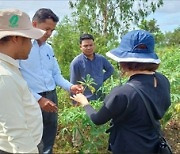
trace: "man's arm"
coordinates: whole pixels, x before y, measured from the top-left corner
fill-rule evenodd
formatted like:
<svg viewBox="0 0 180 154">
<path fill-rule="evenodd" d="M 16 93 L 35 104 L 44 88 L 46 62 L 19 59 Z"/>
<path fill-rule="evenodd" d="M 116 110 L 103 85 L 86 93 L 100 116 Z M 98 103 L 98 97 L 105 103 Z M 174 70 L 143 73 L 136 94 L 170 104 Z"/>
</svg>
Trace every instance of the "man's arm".
<svg viewBox="0 0 180 154">
<path fill-rule="evenodd" d="M 70 92 L 75 93 L 75 94 L 83 91 L 83 87 L 80 85 L 74 85 L 63 77 L 61 73 L 61 70 L 60 69 L 57 61 L 55 57 L 54 59 L 54 66 L 53 75 L 56 85 L 57 85 Z"/>
<path fill-rule="evenodd" d="M 113 73 L 114 72 L 114 68 L 108 60 L 104 57 L 103 58 L 103 69 L 105 70 L 104 75 L 104 81 L 108 79 Z"/>
<path fill-rule="evenodd" d="M 78 64 L 76 60 L 73 60 L 70 65 L 70 82 L 74 84 L 77 84 L 80 79 L 81 79 L 80 74 L 78 67 Z"/>
<path fill-rule="evenodd" d="M 53 77 L 55 81 L 56 85 L 61 87 L 67 91 L 71 92 L 70 91 L 71 87 L 73 84 L 71 83 L 62 76 L 61 71 L 56 58 L 54 56 L 54 65 L 53 69 L 54 67 L 53 72 Z"/>
</svg>

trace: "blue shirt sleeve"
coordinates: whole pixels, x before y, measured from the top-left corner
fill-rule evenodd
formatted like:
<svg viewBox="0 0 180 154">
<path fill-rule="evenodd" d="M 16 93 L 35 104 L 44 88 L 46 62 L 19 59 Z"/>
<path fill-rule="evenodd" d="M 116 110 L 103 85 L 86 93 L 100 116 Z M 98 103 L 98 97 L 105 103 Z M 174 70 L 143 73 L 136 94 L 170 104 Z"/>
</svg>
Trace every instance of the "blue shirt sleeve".
<svg viewBox="0 0 180 154">
<path fill-rule="evenodd" d="M 113 73 L 114 72 L 114 68 L 110 63 L 105 57 L 101 58 L 103 59 L 103 64 L 104 68 L 103 68 L 105 72 L 104 73 L 104 81 L 106 81 Z"/>
<path fill-rule="evenodd" d="M 70 87 L 74 84 L 71 83 L 62 76 L 60 68 L 57 61 L 55 57 L 54 58 L 54 66 L 53 73 L 53 77 L 57 86 L 59 86 L 68 91 L 70 91 Z"/>
<path fill-rule="evenodd" d="M 70 67 L 70 82 L 73 84 L 77 84 L 77 81 L 80 81 L 81 78 L 78 67 L 78 61 L 77 63 L 76 58 L 71 62 Z"/>
</svg>

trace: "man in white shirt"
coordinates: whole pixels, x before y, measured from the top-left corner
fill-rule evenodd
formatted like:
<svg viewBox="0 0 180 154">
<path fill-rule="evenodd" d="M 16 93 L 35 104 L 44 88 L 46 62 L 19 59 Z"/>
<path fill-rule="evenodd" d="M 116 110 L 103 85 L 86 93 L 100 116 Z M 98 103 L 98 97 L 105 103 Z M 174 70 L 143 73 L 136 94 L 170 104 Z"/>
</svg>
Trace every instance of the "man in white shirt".
<svg viewBox="0 0 180 154">
<path fill-rule="evenodd" d="M 18 59 L 27 59 L 31 48 L 32 47 L 31 38 L 36 39 L 42 37 L 45 31 L 38 29 L 34 28 L 31 23 L 29 16 L 25 13 L 19 10 L 15 9 L 5 9 L 0 11 L 0 101 L 0 153 L 38 153 L 38 145 L 41 141 L 43 129 L 42 114 L 38 103 L 30 92 L 26 82 L 23 78 L 19 69 Z"/>
</svg>

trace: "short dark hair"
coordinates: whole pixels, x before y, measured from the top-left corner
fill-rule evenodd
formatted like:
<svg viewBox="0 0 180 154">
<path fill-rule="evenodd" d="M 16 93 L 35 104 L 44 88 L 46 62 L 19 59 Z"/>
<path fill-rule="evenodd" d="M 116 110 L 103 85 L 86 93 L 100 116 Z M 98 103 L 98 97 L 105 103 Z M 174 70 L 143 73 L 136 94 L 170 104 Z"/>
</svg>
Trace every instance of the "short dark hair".
<svg viewBox="0 0 180 154">
<path fill-rule="evenodd" d="M 120 62 L 120 66 L 122 74 L 124 74 L 129 71 L 154 71 L 158 69 L 159 65 L 160 64 L 150 63 L 146 63 L 132 62 Z"/>
<path fill-rule="evenodd" d="M 82 34 L 80 37 L 80 44 L 81 44 L 83 40 L 88 40 L 86 39 L 93 40 L 94 42 L 94 37 L 90 34 Z"/>
<path fill-rule="evenodd" d="M 32 19 L 34 21 L 36 21 L 40 23 L 44 22 L 46 19 L 51 19 L 55 22 L 57 23 L 59 20 L 59 19 L 54 12 L 50 9 L 44 8 L 40 8 L 42 9 L 37 10 L 35 14 Z"/>
</svg>

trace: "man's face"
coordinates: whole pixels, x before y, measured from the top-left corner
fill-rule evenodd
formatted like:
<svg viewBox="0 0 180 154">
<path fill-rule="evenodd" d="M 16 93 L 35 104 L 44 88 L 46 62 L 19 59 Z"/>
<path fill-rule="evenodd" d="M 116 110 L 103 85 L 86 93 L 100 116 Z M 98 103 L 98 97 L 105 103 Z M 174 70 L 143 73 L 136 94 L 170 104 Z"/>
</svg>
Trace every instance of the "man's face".
<svg viewBox="0 0 180 154">
<path fill-rule="evenodd" d="M 55 28 L 57 23 L 55 22 L 51 19 L 46 19 L 45 22 L 37 23 L 39 22 L 33 21 L 33 26 L 40 29 L 47 31 L 46 32 L 43 36 L 44 37 L 42 37 L 38 40 L 41 42 L 45 42 L 51 35 Z"/>
<path fill-rule="evenodd" d="M 94 41 L 90 39 L 86 39 L 85 41 L 84 39 L 80 45 L 80 48 L 83 53 L 88 57 L 92 57 L 94 53 L 95 45 L 94 46 Z"/>
<path fill-rule="evenodd" d="M 32 45 L 31 39 L 29 38 L 22 37 L 18 37 L 18 44 L 17 45 L 19 49 L 18 49 L 16 54 L 15 57 L 16 55 L 15 59 L 27 59 L 31 49 Z"/>
</svg>

